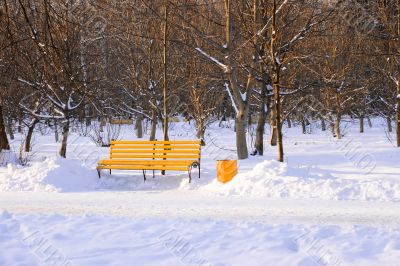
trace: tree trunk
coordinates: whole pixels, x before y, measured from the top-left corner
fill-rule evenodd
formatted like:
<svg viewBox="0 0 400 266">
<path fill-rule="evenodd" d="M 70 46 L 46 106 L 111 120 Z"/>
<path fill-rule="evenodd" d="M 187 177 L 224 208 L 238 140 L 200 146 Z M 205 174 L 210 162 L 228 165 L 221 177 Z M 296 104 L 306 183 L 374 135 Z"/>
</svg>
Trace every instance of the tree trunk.
<svg viewBox="0 0 400 266">
<path fill-rule="evenodd" d="M 364 133 L 364 114 L 361 114 L 359 118 L 360 128 L 360 133 Z"/>
<path fill-rule="evenodd" d="M 0 104 L 0 151 L 5 150 L 10 150 L 10 146 L 8 140 L 5 128 L 3 116 L 2 106 Z"/>
<path fill-rule="evenodd" d="M 273 146 L 277 146 L 277 136 L 276 123 L 275 106 L 274 104 L 270 114 L 270 145 Z"/>
<path fill-rule="evenodd" d="M 342 137 L 340 128 L 341 118 L 341 114 L 339 110 L 338 110 L 336 114 L 336 118 L 334 126 L 334 131 L 337 139 L 341 139 Z"/>
<path fill-rule="evenodd" d="M 333 136 L 335 136 L 335 125 L 333 121 L 333 117 L 331 113 L 329 116 L 330 121 L 329 124 L 330 130 Z"/>
<path fill-rule="evenodd" d="M 302 133 L 305 134 L 307 133 L 306 128 L 306 123 L 304 118 L 303 115 L 301 119 Z"/>
<path fill-rule="evenodd" d="M 261 91 L 261 96 L 259 108 L 259 115 L 257 124 L 256 133 L 255 147 L 257 154 L 262 156 L 263 155 L 264 147 L 263 141 L 266 118 L 266 112 L 265 107 L 266 103 L 266 84 L 263 84 Z"/>
<path fill-rule="evenodd" d="M 293 127 L 292 126 L 291 120 L 289 115 L 287 118 L 288 129 L 289 128 Z"/>
<path fill-rule="evenodd" d="M 88 104 L 86 104 L 84 108 L 85 112 L 85 122 L 86 126 L 90 126 L 91 124 L 91 118 L 90 105 Z"/>
<path fill-rule="evenodd" d="M 367 115 L 367 119 L 369 127 L 370 128 L 372 128 L 373 124 L 372 126 L 372 122 L 369 115 Z"/>
<path fill-rule="evenodd" d="M 236 132 L 237 156 L 238 155 L 239 160 L 247 159 L 248 157 L 248 153 L 246 135 L 246 114 L 244 113 L 239 113 L 236 118 L 235 122 Z"/>
<path fill-rule="evenodd" d="M 391 132 L 393 131 L 392 124 L 392 118 L 390 114 L 389 112 L 386 118 L 387 122 L 388 131 Z"/>
<path fill-rule="evenodd" d="M 196 137 L 203 140 L 204 139 L 205 131 L 204 121 L 200 118 L 199 121 L 196 121 L 196 125 L 197 129 Z"/>
<path fill-rule="evenodd" d="M 342 111 L 340 97 L 340 93 L 338 89 L 336 89 L 336 105 L 337 103 L 336 114 L 335 129 L 336 138 L 339 139 L 343 138 L 342 137 L 340 128 L 341 118 L 341 113 Z"/>
<path fill-rule="evenodd" d="M 272 27 L 271 50 L 271 55 L 273 62 L 273 86 L 274 94 L 275 124 L 277 138 L 278 150 L 278 162 L 284 162 L 283 144 L 282 133 L 281 115 L 281 111 L 280 104 L 281 106 L 280 85 L 280 72 L 279 53 L 275 49 L 275 44 L 277 40 L 276 14 L 277 10 L 277 5 L 276 0 L 273 1 L 272 23 Z"/>
<path fill-rule="evenodd" d="M 168 3 L 166 0 L 165 4 L 164 15 L 164 28 L 163 49 L 163 105 L 164 103 L 163 110 L 164 114 L 163 133 L 164 141 L 168 141 L 169 140 L 168 133 L 168 115 L 167 94 L 167 72 L 168 48 L 167 44 L 168 32 Z M 163 170 L 163 174 L 165 173 Z"/>
<path fill-rule="evenodd" d="M 55 142 L 58 143 L 59 141 L 58 125 L 57 121 L 56 120 L 54 123 L 54 130 Z"/>
<path fill-rule="evenodd" d="M 400 147 L 400 84 L 398 84 L 397 89 L 397 94 L 396 115 L 396 131 L 397 147 Z"/>
<path fill-rule="evenodd" d="M 36 126 L 39 122 L 40 121 L 36 118 L 35 117 L 31 123 L 31 124 L 28 128 L 27 137 L 26 135 L 25 144 L 25 152 L 30 152 L 31 150 L 31 142 L 34 130 Z"/>
<path fill-rule="evenodd" d="M 157 115 L 156 111 L 152 111 L 151 129 L 150 136 L 150 141 L 154 141 L 156 138 L 157 119 Z"/>
<path fill-rule="evenodd" d="M 68 137 L 70 128 L 70 123 L 69 119 L 66 119 L 63 124 L 62 139 L 61 148 L 59 154 L 61 157 L 66 158 L 67 148 Z"/>
<path fill-rule="evenodd" d="M 322 131 L 326 131 L 326 123 L 324 118 L 321 118 L 321 127 Z"/>
<path fill-rule="evenodd" d="M 141 115 L 138 115 L 136 121 L 135 121 L 136 137 L 139 138 L 143 138 L 143 123 L 142 125 L 143 119 Z"/>
<path fill-rule="evenodd" d="M 13 122 L 11 117 L 8 117 L 7 121 L 6 128 L 10 137 L 10 140 L 14 140 L 15 139 L 12 125 L 13 125 Z"/>
<path fill-rule="evenodd" d="M 249 74 L 247 83 L 246 88 L 246 99 L 243 99 L 238 81 L 237 74 L 235 71 L 235 63 L 233 59 L 233 53 L 235 49 L 233 47 L 233 39 L 235 26 L 234 25 L 234 21 L 232 18 L 232 4 L 231 0 L 225 0 L 225 19 L 226 23 L 225 26 L 226 49 L 225 47 L 227 62 L 227 68 L 225 72 L 230 84 L 235 104 L 237 105 L 237 109 L 235 122 L 237 155 L 239 160 L 248 159 L 248 153 L 246 135 L 246 127 L 249 111 L 249 105 L 247 99 L 251 99 L 251 93 L 252 73 Z"/>
<path fill-rule="evenodd" d="M 22 121 L 23 117 L 22 119 L 22 113 L 19 117 L 18 122 L 18 133 L 21 134 L 22 134 Z"/>
</svg>

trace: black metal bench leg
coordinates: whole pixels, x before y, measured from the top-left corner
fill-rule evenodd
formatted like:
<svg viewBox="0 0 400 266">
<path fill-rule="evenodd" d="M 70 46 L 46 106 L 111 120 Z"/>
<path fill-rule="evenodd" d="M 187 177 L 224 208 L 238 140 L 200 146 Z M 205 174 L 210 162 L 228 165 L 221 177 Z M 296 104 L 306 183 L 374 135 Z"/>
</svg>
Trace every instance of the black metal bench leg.
<svg viewBox="0 0 400 266">
<path fill-rule="evenodd" d="M 153 180 L 155 177 L 155 170 L 153 170 Z"/>
<path fill-rule="evenodd" d="M 144 183 L 146 181 L 146 177 L 145 170 L 143 170 Z"/>
<path fill-rule="evenodd" d="M 191 177 L 192 165 L 191 165 L 188 170 L 189 182 L 190 184 L 192 179 Z"/>
<path fill-rule="evenodd" d="M 109 172 L 111 176 L 112 171 L 111 168 L 109 171 Z"/>
<path fill-rule="evenodd" d="M 100 171 L 102 170 L 98 169 L 97 170 L 97 171 L 99 179 L 101 178 L 101 172 Z"/>
<path fill-rule="evenodd" d="M 200 180 L 201 174 L 201 167 L 199 163 L 198 168 L 199 173 L 198 176 Z"/>
</svg>

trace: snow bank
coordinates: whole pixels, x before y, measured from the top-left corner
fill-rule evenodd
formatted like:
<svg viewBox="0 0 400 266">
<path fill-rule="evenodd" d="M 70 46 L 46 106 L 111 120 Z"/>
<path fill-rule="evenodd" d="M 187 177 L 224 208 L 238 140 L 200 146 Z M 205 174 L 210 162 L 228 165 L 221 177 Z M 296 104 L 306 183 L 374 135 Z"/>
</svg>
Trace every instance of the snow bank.
<svg viewBox="0 0 400 266">
<path fill-rule="evenodd" d="M 301 167 L 297 168 L 289 167 L 286 163 L 282 163 L 272 160 L 270 161 L 264 161 L 258 164 L 250 171 L 238 174 L 230 183 L 224 184 L 214 181 L 201 189 L 222 195 L 235 195 L 257 197 L 290 198 L 314 198 L 344 200 L 360 200 L 383 201 L 400 201 L 400 180 L 381 179 L 367 180 L 337 178 L 333 176 L 328 172 L 318 168 L 308 167 Z"/>
<path fill-rule="evenodd" d="M 7 150 L 1 150 L 0 153 L 0 167 L 4 167 L 11 163 L 12 164 L 14 164 L 18 162 L 18 159 L 15 153 L 11 151 Z"/>
<path fill-rule="evenodd" d="M 36 162 L 28 167 L 23 167 L 12 164 L 8 164 L 7 169 L 5 173 L 0 173 L 0 191 L 44 191 L 67 192 L 93 190 L 97 187 L 99 182 L 95 171 L 89 169 L 74 161 L 58 158 L 48 158 L 41 162 Z"/>
<path fill-rule="evenodd" d="M 149 218 L 143 219 L 135 219 L 120 217 L 91 216 L 67 217 L 60 215 L 41 215 L 37 214 L 17 215 L 6 213 L 2 219 L 0 210 L 0 265 L 133 265 L 173 265 L 309 265 L 398 265 L 400 246 L 400 231 L 396 229 L 361 226 L 351 226 L 343 227 L 332 225 L 271 225 L 246 221 L 166 219 Z"/>
</svg>

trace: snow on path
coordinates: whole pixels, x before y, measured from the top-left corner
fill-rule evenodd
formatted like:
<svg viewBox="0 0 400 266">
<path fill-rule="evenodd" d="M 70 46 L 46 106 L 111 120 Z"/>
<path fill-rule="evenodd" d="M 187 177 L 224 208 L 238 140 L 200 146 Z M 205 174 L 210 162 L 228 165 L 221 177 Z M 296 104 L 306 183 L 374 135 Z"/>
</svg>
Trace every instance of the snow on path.
<svg viewBox="0 0 400 266">
<path fill-rule="evenodd" d="M 196 191 L 163 191 L 162 193 L 156 192 L 104 192 L 82 193 L 56 193 L 34 192 L 0 192 L 0 209 L 8 210 L 14 213 L 41 213 L 45 214 L 58 213 L 64 215 L 87 215 L 85 214 L 138 218 L 158 217 L 159 218 L 208 219 L 247 220 L 268 223 L 328 224 L 349 225 L 361 224 L 366 225 L 400 227 L 400 204 L 384 202 L 336 201 L 313 199 L 294 200 L 290 199 L 263 199 L 239 197 L 223 197 L 206 195 Z"/>
<path fill-rule="evenodd" d="M 25 214 L 12 214 L 0 211 L 0 265 L 61 265 L 65 266 L 80 265 L 161 265 L 165 266 L 186 265 L 220 266 L 229 265 L 280 265 L 315 266 L 330 265 L 334 266 L 355 265 L 379 265 L 396 266 L 400 258 L 400 230 L 385 227 L 377 228 L 368 226 L 304 225 L 279 224 L 269 225 L 252 221 L 231 221 L 211 219 L 144 218 L 136 219 L 121 217 L 105 217 L 89 215 L 76 216 Z"/>
</svg>

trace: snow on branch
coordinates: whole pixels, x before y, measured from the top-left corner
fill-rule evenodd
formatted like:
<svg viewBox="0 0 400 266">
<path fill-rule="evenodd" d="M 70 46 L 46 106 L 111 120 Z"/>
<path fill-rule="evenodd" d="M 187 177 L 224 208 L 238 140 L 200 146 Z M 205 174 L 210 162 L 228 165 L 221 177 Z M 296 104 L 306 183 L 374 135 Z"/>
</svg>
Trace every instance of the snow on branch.
<svg viewBox="0 0 400 266">
<path fill-rule="evenodd" d="M 281 53 L 285 53 L 286 52 L 297 42 L 303 39 L 306 34 L 311 30 L 311 28 L 319 23 L 319 21 L 312 23 L 310 23 L 306 26 L 296 35 L 287 43 L 282 46 L 280 50 L 281 50 Z"/>
<path fill-rule="evenodd" d="M 268 28 L 269 24 L 272 20 L 272 15 L 268 20 L 264 26 L 257 34 L 259 36 L 260 36 L 264 35 Z M 285 0 L 279 7 L 276 11 L 275 15 L 276 13 L 277 15 L 286 4 L 287 4 L 288 0 Z"/>
<path fill-rule="evenodd" d="M 74 92 L 72 92 L 69 97 L 67 104 L 67 107 L 69 111 L 72 111 L 76 109 L 81 106 L 81 105 L 85 99 L 85 96 L 82 96 L 81 100 L 74 106 L 72 106 L 73 100 L 72 96 Z"/>
<path fill-rule="evenodd" d="M 222 69 L 225 73 L 228 72 L 229 69 L 228 66 L 222 63 L 217 59 L 211 56 L 205 52 L 200 48 L 195 48 L 196 52 L 197 51 L 209 60 L 211 61 Z"/>
<path fill-rule="evenodd" d="M 151 120 L 153 119 L 148 115 L 142 111 L 136 109 L 129 106 L 125 103 L 123 103 L 124 107 L 128 109 L 129 110 L 125 110 L 121 108 L 120 109 L 125 112 L 131 114 L 140 114 Z"/>
<path fill-rule="evenodd" d="M 227 91 L 232 103 L 232 105 L 234 108 L 236 112 L 237 115 L 239 113 L 239 111 L 235 102 L 232 94 L 230 90 L 229 86 L 227 82 L 226 81 L 224 85 L 226 89 L 226 91 Z"/>
</svg>

